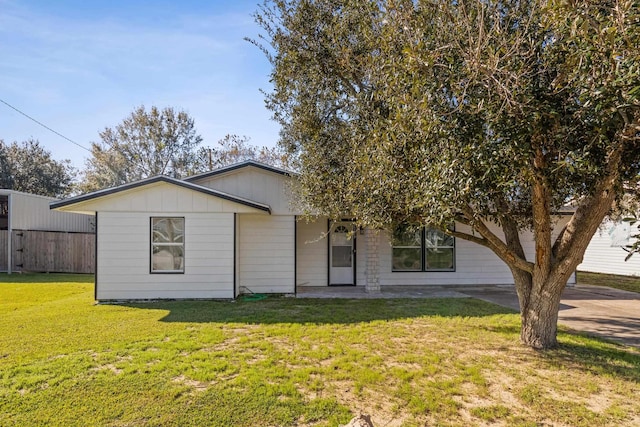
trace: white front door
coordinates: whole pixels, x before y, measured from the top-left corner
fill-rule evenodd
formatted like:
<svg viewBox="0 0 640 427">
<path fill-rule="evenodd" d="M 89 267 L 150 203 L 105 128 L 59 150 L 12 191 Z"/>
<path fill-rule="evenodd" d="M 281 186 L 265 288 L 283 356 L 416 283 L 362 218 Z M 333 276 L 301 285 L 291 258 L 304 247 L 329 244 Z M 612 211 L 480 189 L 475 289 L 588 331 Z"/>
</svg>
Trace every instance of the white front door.
<svg viewBox="0 0 640 427">
<path fill-rule="evenodd" d="M 331 223 L 329 237 L 329 285 L 355 285 L 354 278 L 355 258 L 354 243 L 355 233 L 353 233 L 353 223 L 344 221 L 340 222 Z"/>
</svg>

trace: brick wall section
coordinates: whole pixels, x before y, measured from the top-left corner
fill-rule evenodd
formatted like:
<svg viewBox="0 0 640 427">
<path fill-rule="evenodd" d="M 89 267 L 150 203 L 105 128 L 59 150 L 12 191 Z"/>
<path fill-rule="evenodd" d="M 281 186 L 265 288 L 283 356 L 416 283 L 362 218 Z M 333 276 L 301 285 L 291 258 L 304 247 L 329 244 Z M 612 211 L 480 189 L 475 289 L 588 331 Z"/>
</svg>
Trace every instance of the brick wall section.
<svg viewBox="0 0 640 427">
<path fill-rule="evenodd" d="M 380 266 L 379 252 L 380 238 L 380 231 L 378 230 L 366 229 L 366 244 L 367 248 L 366 257 L 366 267 L 365 276 L 366 280 L 365 287 L 366 292 L 375 293 L 380 292 L 380 278 L 379 274 Z"/>
</svg>

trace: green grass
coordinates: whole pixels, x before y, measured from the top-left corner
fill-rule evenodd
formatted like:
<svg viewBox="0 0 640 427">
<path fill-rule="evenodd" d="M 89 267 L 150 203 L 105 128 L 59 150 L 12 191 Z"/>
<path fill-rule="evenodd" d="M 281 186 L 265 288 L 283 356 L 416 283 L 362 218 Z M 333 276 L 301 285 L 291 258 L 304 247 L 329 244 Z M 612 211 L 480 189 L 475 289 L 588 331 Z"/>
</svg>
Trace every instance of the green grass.
<svg viewBox="0 0 640 427">
<path fill-rule="evenodd" d="M 620 289 L 622 290 L 640 293 L 640 277 L 596 273 L 584 272 L 581 271 L 577 273 L 577 280 L 579 284 L 585 284 L 598 286 L 602 286 Z"/>
<path fill-rule="evenodd" d="M 0 276 L 0 426 L 62 425 L 88 425 L 329 426 L 345 424 L 360 411 L 371 414 L 375 425 L 402 426 L 447 425 L 569 425 L 576 426 L 639 425 L 640 417 L 639 387 L 640 377 L 640 354 L 633 349 L 560 331 L 560 349 L 540 353 L 518 345 L 518 315 L 506 309 L 472 299 L 394 300 L 313 300 L 274 298 L 251 302 L 180 301 L 140 304 L 94 305 L 91 277 L 44 275 Z"/>
</svg>

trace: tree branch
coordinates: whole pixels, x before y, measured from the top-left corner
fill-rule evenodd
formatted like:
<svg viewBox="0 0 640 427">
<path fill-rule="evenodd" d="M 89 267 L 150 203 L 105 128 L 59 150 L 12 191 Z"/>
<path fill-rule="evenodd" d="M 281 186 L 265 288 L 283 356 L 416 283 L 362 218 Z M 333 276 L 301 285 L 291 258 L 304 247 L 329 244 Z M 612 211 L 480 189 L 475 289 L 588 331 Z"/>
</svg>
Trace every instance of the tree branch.
<svg viewBox="0 0 640 427">
<path fill-rule="evenodd" d="M 476 230 L 484 238 L 477 241 L 477 237 L 462 233 L 459 237 L 469 240 L 487 247 L 496 253 L 508 266 L 520 269 L 529 273 L 533 272 L 534 264 L 525 260 L 523 251 L 519 254 L 512 250 L 509 246 L 490 230 L 486 224 L 481 220 L 476 219 L 473 214 L 473 210 L 468 206 L 463 207 L 463 213 L 469 222 L 468 224 Z M 466 238 L 465 235 L 471 237 L 471 239 Z"/>
<path fill-rule="evenodd" d="M 534 173 L 532 189 L 532 205 L 534 240 L 536 257 L 535 262 L 536 268 L 543 277 L 540 283 L 545 283 L 551 265 L 553 261 L 553 257 L 551 241 L 551 199 L 550 188 L 548 178 L 545 173 L 547 168 L 547 163 L 540 143 L 538 143 L 535 149 L 533 161 Z"/>
<path fill-rule="evenodd" d="M 572 268 L 571 264 L 575 263 L 575 267 L 582 261 L 582 257 L 577 260 L 573 260 L 572 253 L 583 253 L 591 238 L 611 208 L 616 196 L 615 186 L 620 184 L 620 170 L 619 166 L 626 144 L 620 143 L 608 156 L 606 167 L 607 172 L 600 180 L 593 195 L 584 198 L 554 244 L 553 251 L 558 262 L 558 268 Z"/>
</svg>

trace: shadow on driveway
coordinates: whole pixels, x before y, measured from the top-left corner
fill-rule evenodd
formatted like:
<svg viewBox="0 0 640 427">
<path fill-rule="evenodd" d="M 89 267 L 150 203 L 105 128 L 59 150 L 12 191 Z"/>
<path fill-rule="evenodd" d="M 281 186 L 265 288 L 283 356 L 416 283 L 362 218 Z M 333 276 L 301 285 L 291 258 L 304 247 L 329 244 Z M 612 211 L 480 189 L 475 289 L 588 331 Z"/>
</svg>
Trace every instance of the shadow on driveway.
<svg viewBox="0 0 640 427">
<path fill-rule="evenodd" d="M 626 345 L 640 347 L 640 294 L 621 290 L 597 286 L 583 285 L 576 285 L 565 289 L 561 302 L 558 322 L 576 331 L 613 340 Z M 494 286 L 475 289 L 470 287 L 458 288 L 457 291 L 469 296 L 506 307 L 519 310 L 518 301 L 514 286 Z"/>
</svg>

